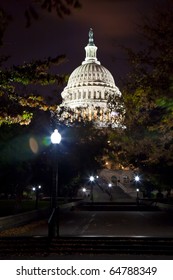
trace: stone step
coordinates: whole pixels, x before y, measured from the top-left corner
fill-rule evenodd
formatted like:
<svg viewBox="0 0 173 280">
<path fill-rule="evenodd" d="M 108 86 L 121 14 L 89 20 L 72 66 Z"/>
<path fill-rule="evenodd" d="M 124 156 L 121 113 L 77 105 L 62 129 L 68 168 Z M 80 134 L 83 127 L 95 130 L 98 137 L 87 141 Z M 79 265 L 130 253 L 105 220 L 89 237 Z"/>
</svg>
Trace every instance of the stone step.
<svg viewBox="0 0 173 280">
<path fill-rule="evenodd" d="M 144 256 L 146 255 L 150 257 L 156 256 L 173 256 L 173 238 L 163 238 L 141 237 L 82 237 L 57 237 L 50 240 L 45 237 L 8 237 L 0 238 L 0 259 L 25 259 L 23 258 L 51 259 L 52 256 L 60 257 L 69 255 L 74 256 L 92 256 L 97 257 L 105 255 L 106 256 L 114 256 L 121 255 L 126 257 L 133 256 Z"/>
<path fill-rule="evenodd" d="M 104 203 L 106 202 L 99 203 L 95 202 L 93 203 L 85 203 L 75 207 L 75 209 L 77 208 L 84 211 L 158 211 L 159 209 L 160 208 L 154 205 L 148 205 L 132 203 Z"/>
<path fill-rule="evenodd" d="M 132 255 L 146 254 L 153 255 L 173 255 L 173 238 L 141 238 L 114 238 L 104 237 L 102 238 L 98 237 L 92 238 L 94 237 L 82 238 L 84 237 L 76 238 L 54 238 L 50 245 L 50 252 L 55 254 L 78 255 L 86 254 L 93 255 L 104 255 L 102 254 L 111 255 L 115 255 L 119 254 Z"/>
<path fill-rule="evenodd" d="M 49 241 L 47 237 L 0 237 L 0 259 L 12 259 L 15 257 L 19 257 L 17 258 L 24 257 L 29 257 L 36 256 L 43 257 L 47 255 L 49 250 Z"/>
</svg>

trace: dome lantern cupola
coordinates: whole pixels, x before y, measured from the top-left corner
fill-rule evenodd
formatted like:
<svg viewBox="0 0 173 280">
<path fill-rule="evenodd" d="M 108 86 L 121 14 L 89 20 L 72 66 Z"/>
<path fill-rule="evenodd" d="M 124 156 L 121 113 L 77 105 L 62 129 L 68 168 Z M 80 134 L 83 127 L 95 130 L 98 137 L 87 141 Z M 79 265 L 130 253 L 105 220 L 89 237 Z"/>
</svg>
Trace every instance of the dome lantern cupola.
<svg viewBox="0 0 173 280">
<path fill-rule="evenodd" d="M 87 46 L 85 47 L 86 55 L 85 61 L 82 62 L 82 64 L 92 63 L 94 62 L 98 64 L 99 64 L 101 63 L 97 60 L 96 51 L 97 53 L 97 48 L 94 43 L 93 32 L 92 28 L 90 28 L 89 33 L 89 41 Z"/>
</svg>

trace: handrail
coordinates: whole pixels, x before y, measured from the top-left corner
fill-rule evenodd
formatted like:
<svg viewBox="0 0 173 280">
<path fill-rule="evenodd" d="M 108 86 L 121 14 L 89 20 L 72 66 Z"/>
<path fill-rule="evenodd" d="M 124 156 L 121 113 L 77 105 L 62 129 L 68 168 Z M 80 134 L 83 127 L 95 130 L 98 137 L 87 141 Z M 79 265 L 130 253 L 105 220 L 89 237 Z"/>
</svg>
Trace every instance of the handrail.
<svg viewBox="0 0 173 280">
<path fill-rule="evenodd" d="M 55 235 L 55 223 L 56 213 L 56 209 L 55 207 L 52 211 L 52 212 L 48 220 L 48 236 L 50 239 L 54 237 Z"/>
<path fill-rule="evenodd" d="M 55 208 L 54 208 L 48 220 L 48 224 L 50 224 L 52 220 L 55 213 Z"/>
</svg>

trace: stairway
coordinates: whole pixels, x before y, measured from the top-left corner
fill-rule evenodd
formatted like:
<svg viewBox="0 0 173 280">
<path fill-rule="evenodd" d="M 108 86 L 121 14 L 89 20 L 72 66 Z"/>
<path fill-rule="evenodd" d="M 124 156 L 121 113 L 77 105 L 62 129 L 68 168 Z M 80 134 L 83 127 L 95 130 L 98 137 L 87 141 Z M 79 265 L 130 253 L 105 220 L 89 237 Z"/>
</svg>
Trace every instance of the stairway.
<svg viewBox="0 0 173 280">
<path fill-rule="evenodd" d="M 54 238 L 50 244 L 49 253 L 57 255 L 57 254 L 68 255 L 91 255 L 89 256 L 109 255 L 113 256 L 118 255 L 125 255 L 128 259 L 128 255 L 159 255 L 168 256 L 173 255 L 173 238 L 151 238 L 135 237 L 137 238 L 129 237 L 76 237 L 74 238 Z"/>
<path fill-rule="evenodd" d="M 79 205 L 75 208 L 83 211 L 159 211 L 159 209 L 157 206 L 153 205 L 138 204 L 135 202 L 92 202 L 86 202 L 84 203 Z"/>
<path fill-rule="evenodd" d="M 66 237 L 54 238 L 50 241 L 47 237 L 5 237 L 0 239 L 0 259 L 50 259 L 55 257 L 60 258 L 64 256 L 76 256 L 77 258 L 82 256 L 86 257 L 89 256 L 95 258 L 102 256 L 110 256 L 114 257 L 119 256 L 123 256 L 128 259 L 129 256 L 134 256 L 134 258 L 138 258 L 138 256 L 145 256 L 152 257 L 163 256 L 163 260 L 167 256 L 173 256 L 173 238 L 163 238 L 141 237 Z"/>
<path fill-rule="evenodd" d="M 49 245 L 48 238 L 46 237 L 1 237 L 0 240 L 0 259 L 7 259 L 24 258 L 33 258 L 31 257 L 38 258 L 44 258 L 48 253 L 49 249 Z"/>
</svg>

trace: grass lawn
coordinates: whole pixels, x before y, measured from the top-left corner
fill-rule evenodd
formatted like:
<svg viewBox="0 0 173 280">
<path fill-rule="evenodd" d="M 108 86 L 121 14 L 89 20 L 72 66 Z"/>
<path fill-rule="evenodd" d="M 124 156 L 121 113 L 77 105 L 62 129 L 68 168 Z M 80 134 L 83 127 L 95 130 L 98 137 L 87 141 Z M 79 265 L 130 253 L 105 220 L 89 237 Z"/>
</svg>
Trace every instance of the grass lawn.
<svg viewBox="0 0 173 280">
<path fill-rule="evenodd" d="M 23 212 L 35 210 L 35 201 L 33 200 L 22 200 L 20 207 L 17 208 L 16 205 L 16 201 L 14 200 L 0 200 L 0 217 L 17 214 L 17 213 L 21 213 Z M 41 208 L 45 208 L 49 207 L 50 203 L 49 201 L 39 201 L 38 204 L 38 209 Z"/>
</svg>

